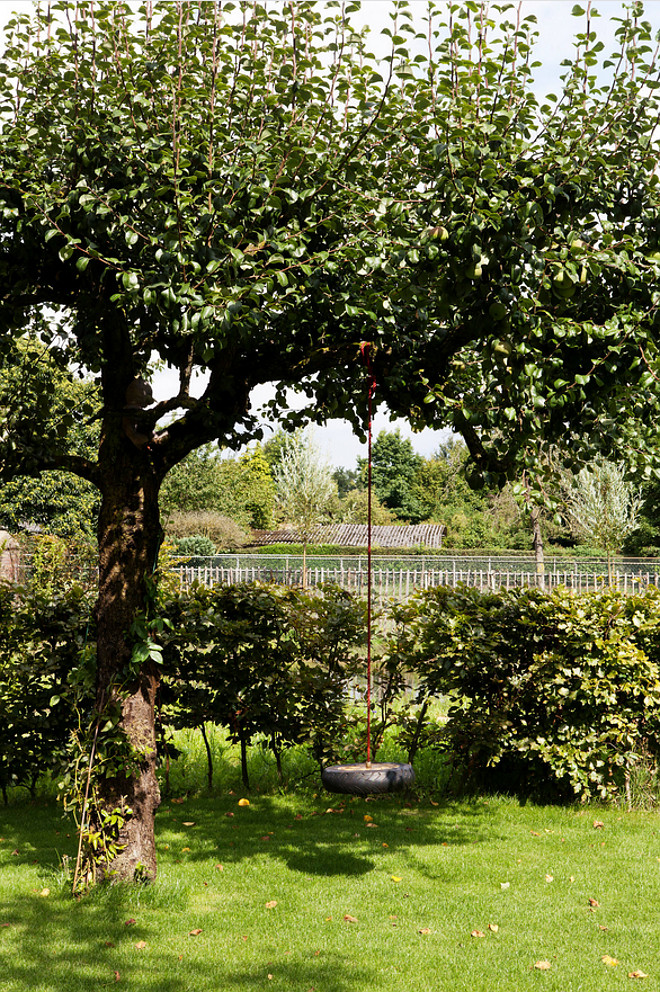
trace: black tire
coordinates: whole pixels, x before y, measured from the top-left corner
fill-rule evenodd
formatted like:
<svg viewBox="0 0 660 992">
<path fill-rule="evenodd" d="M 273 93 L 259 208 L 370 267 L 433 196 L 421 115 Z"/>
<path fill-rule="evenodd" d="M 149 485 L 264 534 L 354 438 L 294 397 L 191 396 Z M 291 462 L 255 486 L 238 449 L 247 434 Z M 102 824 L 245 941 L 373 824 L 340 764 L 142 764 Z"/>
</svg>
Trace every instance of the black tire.
<svg viewBox="0 0 660 992">
<path fill-rule="evenodd" d="M 401 791 L 410 786 L 415 781 L 415 774 L 411 764 L 373 763 L 368 767 L 363 763 L 325 767 L 321 774 L 322 783 L 327 790 L 334 793 L 357 795 L 369 795 Z"/>
</svg>

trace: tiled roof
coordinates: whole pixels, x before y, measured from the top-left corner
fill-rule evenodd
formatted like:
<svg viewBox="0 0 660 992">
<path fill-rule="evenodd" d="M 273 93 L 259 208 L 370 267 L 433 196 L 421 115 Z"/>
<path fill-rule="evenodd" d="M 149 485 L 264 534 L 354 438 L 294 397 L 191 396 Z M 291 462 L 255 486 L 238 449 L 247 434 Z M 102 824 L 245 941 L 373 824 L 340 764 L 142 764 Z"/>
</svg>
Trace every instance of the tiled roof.
<svg viewBox="0 0 660 992">
<path fill-rule="evenodd" d="M 384 548 L 403 548 L 424 546 L 430 548 L 441 548 L 445 527 L 440 524 L 419 524 L 417 525 L 396 525 L 372 526 L 372 546 Z M 309 543 L 318 544 L 328 544 L 346 547 L 366 547 L 368 542 L 367 535 L 367 525 L 355 524 L 337 524 L 318 528 L 309 538 Z M 295 530 L 282 530 L 278 531 L 253 531 L 254 544 L 265 545 L 283 543 L 303 543 L 302 535 Z"/>
</svg>

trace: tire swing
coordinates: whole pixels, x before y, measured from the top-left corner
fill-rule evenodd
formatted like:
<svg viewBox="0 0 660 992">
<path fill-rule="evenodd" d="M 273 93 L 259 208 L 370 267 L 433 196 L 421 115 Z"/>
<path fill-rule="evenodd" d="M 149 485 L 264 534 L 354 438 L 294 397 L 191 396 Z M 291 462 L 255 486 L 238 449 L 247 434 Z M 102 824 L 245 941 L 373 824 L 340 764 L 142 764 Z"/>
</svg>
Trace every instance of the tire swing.
<svg viewBox="0 0 660 992">
<path fill-rule="evenodd" d="M 329 792 L 362 796 L 402 791 L 415 781 L 415 773 L 410 763 L 371 762 L 371 733 L 372 639 L 372 453 L 372 402 L 376 387 L 376 380 L 372 369 L 369 343 L 365 342 L 361 346 L 361 353 L 369 376 L 368 401 L 368 487 L 367 564 L 368 571 L 367 584 L 367 669 L 366 673 L 367 689 L 367 733 L 365 762 L 331 766 L 324 768 L 321 774 L 322 784 Z"/>
</svg>

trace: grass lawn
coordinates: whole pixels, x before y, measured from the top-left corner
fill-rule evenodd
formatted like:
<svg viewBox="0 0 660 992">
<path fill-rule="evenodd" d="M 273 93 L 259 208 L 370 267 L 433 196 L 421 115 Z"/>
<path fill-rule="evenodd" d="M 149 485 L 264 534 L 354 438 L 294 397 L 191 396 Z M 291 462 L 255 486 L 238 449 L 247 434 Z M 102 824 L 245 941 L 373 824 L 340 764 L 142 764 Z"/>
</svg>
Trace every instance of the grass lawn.
<svg viewBox="0 0 660 992">
<path fill-rule="evenodd" d="M 0 992 L 89 992 L 114 987 L 146 992 L 228 992 L 239 989 L 269 992 L 515 992 L 530 989 L 595 992 L 635 987 L 660 991 L 660 823 L 657 814 L 606 809 L 542 807 L 501 799 L 433 805 L 427 800 L 409 805 L 397 797 L 340 801 L 339 797 L 256 796 L 241 808 L 238 793 L 220 798 L 165 801 L 157 817 L 159 878 L 153 886 L 105 887 L 77 902 L 71 899 L 59 865 L 62 854 L 75 855 L 75 833 L 55 805 L 16 805 L 0 811 Z"/>
</svg>

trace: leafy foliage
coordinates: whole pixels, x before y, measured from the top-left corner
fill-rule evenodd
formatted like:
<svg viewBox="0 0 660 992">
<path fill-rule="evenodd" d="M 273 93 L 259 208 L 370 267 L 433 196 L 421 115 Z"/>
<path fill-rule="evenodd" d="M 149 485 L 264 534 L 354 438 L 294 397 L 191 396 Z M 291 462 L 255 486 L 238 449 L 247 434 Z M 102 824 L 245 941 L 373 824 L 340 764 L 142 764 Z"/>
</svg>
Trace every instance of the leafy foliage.
<svg viewBox="0 0 660 992">
<path fill-rule="evenodd" d="M 207 722 L 225 725 L 242 748 L 244 781 L 247 786 L 246 746 L 257 735 L 261 736 L 278 758 L 283 747 L 295 743 L 307 743 L 319 760 L 335 753 L 346 722 L 345 699 L 347 683 L 352 675 L 356 649 L 364 639 L 364 618 L 361 606 L 344 592 L 332 586 L 310 596 L 286 587 L 254 585 L 191 589 L 164 606 L 173 631 L 165 640 L 163 698 L 174 726 L 202 726 Z"/>
<path fill-rule="evenodd" d="M 660 674 L 657 638 L 660 625 L 660 596 L 653 590 L 632 598 L 610 590 L 600 595 L 575 596 L 562 589 L 547 596 L 537 591 L 495 595 L 462 588 L 430 590 L 395 612 L 400 627 L 388 650 L 393 660 L 414 670 L 419 680 L 418 701 L 446 694 L 452 701 L 440 745 L 448 750 L 469 785 L 489 783 L 523 793 L 608 796 L 625 786 L 625 778 L 645 753 L 657 758 L 660 726 Z"/>
<path fill-rule="evenodd" d="M 91 599 L 77 586 L 63 593 L 59 589 L 31 592 L 0 584 L 0 759 L 0 788 L 6 797 L 8 786 L 21 785 L 32 789 L 38 778 L 46 772 L 59 770 L 65 758 L 71 732 L 80 723 L 80 712 L 75 708 L 85 703 L 73 695 L 71 681 L 80 665 L 80 654 L 86 642 L 91 618 Z M 91 707 L 93 698 L 87 696 L 87 706 Z"/>
<path fill-rule="evenodd" d="M 415 479 L 422 463 L 421 457 L 415 453 L 410 440 L 402 438 L 399 429 L 393 432 L 381 431 L 372 446 L 372 480 L 373 488 L 381 503 L 399 519 L 416 523 L 424 518 L 424 513 L 415 495 L 414 488 Z M 365 462 L 362 458 L 357 464 L 364 471 Z"/>
<path fill-rule="evenodd" d="M 70 450 L 65 432 L 50 425 L 52 387 L 40 372 L 2 408 L 0 469 L 5 477 L 54 469 L 71 471 L 100 488 L 98 640 L 99 701 L 130 659 L 132 621 L 143 611 L 160 538 L 158 492 L 167 472 L 197 447 L 216 440 L 233 449 L 261 435 L 248 395 L 260 383 L 275 382 L 271 413 L 295 424 L 342 414 L 363 431 L 364 405 L 360 344 L 368 333 L 379 400 L 417 424 L 450 425 L 463 435 L 484 480 L 500 484 L 520 461 L 534 463 L 538 436 L 560 437 L 575 459 L 624 435 L 650 473 L 657 416 L 657 282 L 660 269 L 657 156 L 658 74 L 649 28 L 635 3 L 618 22 L 615 53 L 604 52 L 588 22 L 556 95 L 540 100 L 532 87 L 534 20 L 509 21 L 508 6 L 452 3 L 430 7 L 421 31 L 404 2 L 394 8 L 385 78 L 345 13 L 333 6 L 189 3 L 159 5 L 62 0 L 56 29 L 48 6 L 11 20 L 0 76 L 0 276 L 0 362 L 15 365 L 19 338 L 42 312 L 58 316 L 39 323 L 39 335 L 59 369 L 84 368 L 97 378 L 99 445 L 94 458 Z M 153 814 L 158 802 L 154 749 L 134 776 L 106 782 L 108 810 L 125 794 L 133 811 L 120 873 L 132 878 L 138 864 L 155 873 Z M 121 719 L 135 743 L 152 740 L 157 669 L 147 660 Z M 147 382 L 154 357 L 178 370 L 177 394 L 154 405 Z M 303 392 L 308 404 L 301 412 L 289 403 L 288 386 Z M 194 372 L 204 374 L 202 395 L 193 395 Z M 602 84 L 597 63 L 613 70 Z"/>
</svg>

